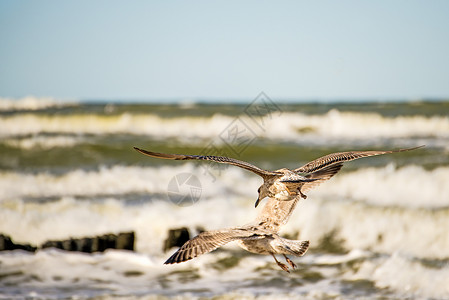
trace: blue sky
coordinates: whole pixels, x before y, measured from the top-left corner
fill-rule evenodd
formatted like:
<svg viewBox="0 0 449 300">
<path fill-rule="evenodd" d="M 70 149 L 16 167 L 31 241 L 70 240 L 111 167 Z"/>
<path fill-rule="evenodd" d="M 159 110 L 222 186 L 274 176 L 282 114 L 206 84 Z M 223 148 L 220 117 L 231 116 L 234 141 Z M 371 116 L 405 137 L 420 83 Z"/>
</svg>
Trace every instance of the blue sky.
<svg viewBox="0 0 449 300">
<path fill-rule="evenodd" d="M 321 100 L 344 99 L 398 99 L 449 98 L 449 1 L 12 1 L 0 0 L 0 97 L 47 96 L 65 99 L 218 99 L 222 100 L 251 99 L 263 91 L 272 98 Z"/>
</svg>

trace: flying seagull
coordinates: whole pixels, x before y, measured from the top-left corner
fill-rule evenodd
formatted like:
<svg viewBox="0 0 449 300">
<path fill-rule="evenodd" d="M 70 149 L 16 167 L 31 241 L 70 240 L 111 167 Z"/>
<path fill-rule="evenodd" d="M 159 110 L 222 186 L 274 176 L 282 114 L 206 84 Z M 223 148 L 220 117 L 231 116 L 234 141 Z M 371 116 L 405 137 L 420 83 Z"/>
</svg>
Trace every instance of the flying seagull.
<svg viewBox="0 0 449 300">
<path fill-rule="evenodd" d="M 279 201 L 273 198 L 269 198 L 267 202 L 254 221 L 248 225 L 226 229 L 206 231 L 201 233 L 185 243 L 164 263 L 167 264 L 172 264 L 184 262 L 206 253 L 210 252 L 232 241 L 236 241 L 240 247 L 250 252 L 265 255 L 271 255 L 279 267 L 284 271 L 289 272 L 289 267 L 285 264 L 278 261 L 275 255 L 283 255 L 286 261 L 292 269 L 296 269 L 296 264 L 286 255 L 303 256 L 306 252 L 309 246 L 309 240 L 292 240 L 280 237 L 278 233 L 281 226 L 286 224 L 300 198 L 298 195 L 293 201 Z"/>
<path fill-rule="evenodd" d="M 354 151 L 334 153 L 316 159 L 298 168 L 292 170 L 283 168 L 273 171 L 264 170 L 247 162 L 222 156 L 172 154 L 158 153 L 134 147 L 135 150 L 147 156 L 164 159 L 179 160 L 205 160 L 237 166 L 250 171 L 262 177 L 264 181 L 258 190 L 258 198 L 255 203 L 256 208 L 260 201 L 266 197 L 273 198 L 280 201 L 289 201 L 295 199 L 298 194 L 303 198 L 307 198 L 304 191 L 316 186 L 329 179 L 340 170 L 345 162 L 365 157 L 408 151 L 424 147 L 422 146 L 412 148 L 382 151 Z"/>
</svg>

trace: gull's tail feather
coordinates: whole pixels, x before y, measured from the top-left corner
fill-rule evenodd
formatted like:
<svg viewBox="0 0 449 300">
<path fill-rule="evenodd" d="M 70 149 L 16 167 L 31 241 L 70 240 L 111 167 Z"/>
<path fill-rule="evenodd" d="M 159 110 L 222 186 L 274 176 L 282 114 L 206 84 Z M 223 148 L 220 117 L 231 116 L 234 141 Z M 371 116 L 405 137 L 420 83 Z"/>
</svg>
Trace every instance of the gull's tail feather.
<svg viewBox="0 0 449 300">
<path fill-rule="evenodd" d="M 310 243 L 308 240 L 304 240 L 306 241 L 290 241 L 290 247 L 291 249 L 294 253 L 294 255 L 299 256 L 303 256 L 307 251 L 309 247 Z"/>
<path fill-rule="evenodd" d="M 306 253 L 308 249 L 310 244 L 308 240 L 291 240 L 283 238 L 280 238 L 280 243 L 276 249 L 277 249 L 279 254 L 302 256 Z"/>
</svg>

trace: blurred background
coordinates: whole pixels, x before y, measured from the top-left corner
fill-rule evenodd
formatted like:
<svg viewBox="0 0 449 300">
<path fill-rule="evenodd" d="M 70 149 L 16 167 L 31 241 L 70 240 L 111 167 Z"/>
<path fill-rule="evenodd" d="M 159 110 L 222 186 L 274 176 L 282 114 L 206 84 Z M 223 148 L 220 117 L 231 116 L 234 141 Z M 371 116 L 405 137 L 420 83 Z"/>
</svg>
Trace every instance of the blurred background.
<svg viewBox="0 0 449 300">
<path fill-rule="evenodd" d="M 449 20 L 449 3 L 442 1 L 313 2 L 295 1 L 158 2 L 154 1 L 0 1 L 0 182 L 0 246 L 15 244 L 24 249 L 0 251 L 0 298 L 77 299 L 193 299 L 214 297 L 218 299 L 321 298 L 447 298 L 449 294 L 449 139 Z M 347 163 L 339 174 L 309 193 L 307 199 L 300 202 L 290 220 L 280 233 L 289 238 L 310 240 L 311 248 L 304 257 L 292 259 L 300 267 L 289 275 L 278 268 L 271 257 L 251 254 L 231 245 L 176 266 L 162 264 L 177 248 L 163 249 L 170 229 L 186 227 L 191 237 L 200 231 L 239 226 L 251 222 L 263 205 L 253 209 L 261 179 L 245 170 L 202 162 L 167 161 L 145 157 L 133 150 L 133 146 L 166 153 L 225 155 L 244 160 L 265 169 L 294 168 L 328 153 L 353 150 L 386 150 L 427 145 L 411 152 L 369 158 Z M 113 249 L 89 253 L 42 247 L 47 241 L 66 241 L 123 232 L 135 233 L 134 251 Z"/>
</svg>

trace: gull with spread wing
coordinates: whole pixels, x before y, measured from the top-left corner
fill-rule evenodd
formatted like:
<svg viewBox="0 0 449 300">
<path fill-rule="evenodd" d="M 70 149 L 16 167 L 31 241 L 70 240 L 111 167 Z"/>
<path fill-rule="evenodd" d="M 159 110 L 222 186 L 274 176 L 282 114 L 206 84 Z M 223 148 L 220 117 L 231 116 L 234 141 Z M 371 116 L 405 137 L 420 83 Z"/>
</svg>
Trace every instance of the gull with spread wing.
<svg viewBox="0 0 449 300">
<path fill-rule="evenodd" d="M 233 165 L 250 171 L 262 177 L 264 181 L 258 190 L 258 198 L 255 204 L 256 208 L 260 201 L 266 197 L 273 198 L 280 201 L 290 201 L 295 199 L 298 194 L 304 199 L 307 197 L 304 192 L 328 179 L 337 173 L 342 167 L 344 162 L 350 161 L 361 158 L 379 155 L 408 151 L 423 147 L 422 146 L 412 148 L 382 151 L 354 151 L 334 153 L 316 159 L 298 168 L 292 170 L 284 168 L 273 171 L 264 170 L 247 162 L 223 156 L 198 155 L 168 154 L 149 151 L 134 147 L 135 150 L 147 156 L 158 158 L 176 160 L 204 160 Z"/>
<path fill-rule="evenodd" d="M 296 264 L 286 255 L 301 256 L 305 254 L 309 246 L 309 240 L 292 240 L 280 237 L 278 233 L 281 226 L 286 224 L 300 198 L 298 195 L 293 201 L 279 201 L 270 197 L 265 205 L 259 213 L 254 222 L 244 226 L 226 229 L 206 231 L 201 233 L 185 243 L 164 263 L 171 264 L 184 262 L 198 256 L 212 251 L 232 241 L 236 241 L 240 247 L 250 252 L 265 255 L 272 255 L 277 264 L 284 271 L 289 272 L 289 267 L 276 259 L 275 255 L 283 255 L 287 263 L 295 270 Z"/>
</svg>

